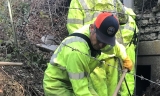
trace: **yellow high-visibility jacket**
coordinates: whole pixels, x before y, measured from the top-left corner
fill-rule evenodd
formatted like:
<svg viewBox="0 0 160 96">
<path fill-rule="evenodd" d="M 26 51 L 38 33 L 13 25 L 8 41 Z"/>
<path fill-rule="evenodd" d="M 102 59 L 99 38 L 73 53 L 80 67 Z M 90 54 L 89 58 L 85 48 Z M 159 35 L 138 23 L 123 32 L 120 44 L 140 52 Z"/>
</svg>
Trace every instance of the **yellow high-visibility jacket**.
<svg viewBox="0 0 160 96">
<path fill-rule="evenodd" d="M 124 13 L 124 10 L 122 6 L 123 6 L 121 2 L 118 0 L 71 0 L 70 7 L 68 13 L 67 23 L 67 27 L 69 34 L 72 33 L 83 26 L 83 25 L 87 24 L 91 24 L 95 22 L 94 21 L 98 14 L 103 11 L 113 12 L 113 13 L 117 12 Z M 126 23 L 128 19 L 128 17 L 122 14 L 118 14 L 118 16 L 120 23 Z"/>
<path fill-rule="evenodd" d="M 100 55 L 99 59 L 105 61 L 105 63 L 101 65 L 100 65 L 94 69 L 95 70 L 91 73 L 90 77 L 91 77 L 92 84 L 93 82 L 93 87 L 99 96 L 113 96 L 113 94 L 116 88 L 118 82 L 119 76 L 119 61 L 118 63 L 119 58 L 123 60 L 127 57 L 126 51 L 124 46 L 123 45 L 118 43 L 117 41 L 116 44 L 111 50 L 106 52 L 102 50 L 104 52 Z M 106 47 L 105 47 L 105 48 L 109 49 Z"/>
<path fill-rule="evenodd" d="M 94 58 L 90 58 L 90 49 L 86 41 L 83 39 L 79 37 L 75 36 L 70 36 L 66 38 L 65 38 L 60 45 L 56 50 L 51 58 L 50 63 L 48 63 L 48 66 L 46 70 L 45 70 L 43 82 L 44 91 L 46 96 L 99 96 L 95 90 L 94 90 L 90 76 L 89 76 L 93 71 L 100 63 L 96 60 Z M 89 31 L 89 25 L 86 25 L 76 31 L 79 33 L 86 35 L 88 37 L 90 36 Z M 126 56 L 125 52 L 122 52 L 120 49 L 121 46 L 115 46 L 114 53 L 118 54 L 116 55 L 121 55 L 124 59 Z M 103 59 L 103 55 L 101 59 L 101 57 L 97 58 L 99 60 Z M 76 50 L 74 49 L 78 49 L 78 51 Z M 106 86 L 106 85 L 107 84 L 103 85 Z"/>
<path fill-rule="evenodd" d="M 117 85 L 119 76 L 121 73 L 122 72 L 117 70 L 119 69 L 115 69 L 120 67 L 119 59 L 123 60 L 124 58 L 125 57 L 118 56 L 116 55 L 116 51 L 114 51 L 114 46 L 113 49 L 109 51 L 105 52 L 99 57 L 102 59 L 107 62 L 102 66 L 96 67 L 96 68 L 90 76 L 91 76 L 91 81 L 92 79 L 94 89 L 95 89 L 99 96 L 112 96 L 114 92 Z M 133 37 L 134 33 L 134 31 L 138 32 L 138 29 L 134 19 L 135 19 L 135 13 L 130 9 L 125 8 L 126 10 L 126 14 L 129 14 L 129 18 L 127 23 L 123 25 L 121 25 L 121 31 L 119 31 L 116 35 L 117 40 L 121 40 L 123 41 L 119 41 L 126 47 L 119 47 L 121 51 L 125 53 L 127 50 L 127 56 L 131 57 L 130 58 L 133 62 L 134 65 L 135 61 L 135 46 L 132 41 L 131 45 L 130 43 Z M 126 78 L 130 93 L 133 94 L 134 90 L 134 86 L 135 82 L 134 80 L 134 76 L 130 74 L 126 74 Z M 123 82 L 121 88 L 120 92 L 120 96 L 129 96 L 129 94 L 127 88 L 125 84 L 125 82 Z M 134 72 L 135 68 L 133 64 L 133 69 L 129 72 L 134 74 Z"/>
<path fill-rule="evenodd" d="M 90 83 L 90 80 L 89 75 L 99 63 L 98 62 L 93 64 L 91 63 L 95 60 L 89 56 L 91 56 L 90 49 L 87 42 L 83 39 L 81 37 L 75 36 L 70 36 L 66 38 L 65 38 L 60 45 L 56 50 L 52 56 L 48 65 L 47 69 L 45 70 L 43 82 L 44 91 L 46 96 L 93 96 L 93 95 L 97 96 L 92 87 L 92 83 Z M 90 36 L 89 31 L 89 26 L 84 26 L 79 30 L 80 32 L 88 37 Z"/>
<path fill-rule="evenodd" d="M 68 12 L 67 27 L 69 34 L 73 33 L 74 32 L 78 29 L 82 27 L 83 25 L 88 24 L 94 23 L 94 21 L 98 14 L 102 11 L 109 11 L 113 12 L 113 13 L 117 11 L 118 12 L 124 13 L 124 10 L 120 1 L 118 0 L 114 0 L 117 2 L 115 2 L 112 0 L 72 0 L 70 4 L 70 8 Z M 103 67 L 97 67 L 90 76 L 91 76 L 91 80 L 93 84 L 95 89 L 99 96 L 112 96 L 112 92 L 113 93 L 115 88 L 118 81 L 118 70 L 115 70 L 115 68 L 108 67 L 102 71 L 101 68 L 103 69 Z M 103 50 L 107 52 L 107 53 L 103 55 L 101 55 L 99 59 L 105 59 L 106 63 L 105 65 L 109 63 L 110 64 L 115 65 L 115 67 L 118 67 L 118 63 L 116 59 L 115 59 L 116 51 L 113 51 L 113 50 L 117 48 L 114 47 L 113 49 L 111 48 L 105 47 L 106 50 Z M 128 16 L 126 15 L 121 15 L 123 14 L 119 15 L 118 15 L 120 23 L 126 23 L 127 20 L 128 22 Z M 121 52 L 124 52 L 124 56 L 120 57 L 124 59 L 126 57 L 125 53 L 127 52 L 123 51 Z M 99 80 L 100 80 L 104 82 L 105 83 L 95 83 Z M 100 77 L 105 77 L 108 82 L 104 81 L 106 79 L 101 80 L 102 78 Z M 112 51 L 110 51 L 110 55 L 107 55 L 107 54 L 110 49 L 111 49 Z M 122 47 L 118 49 L 124 50 L 126 48 Z M 106 72 L 110 73 L 110 76 L 108 73 L 106 76 Z M 114 5 L 118 6 L 115 9 Z M 97 79 L 93 78 L 96 77 Z M 101 73 L 105 72 L 104 73 L 104 74 Z M 111 58 L 110 56 L 111 54 Z M 107 86 L 106 84 L 107 82 Z M 90 10 L 91 9 L 93 10 Z M 99 75 L 100 74 L 102 75 Z M 101 86 L 102 85 L 104 86 Z M 101 87 L 98 87 L 99 86 Z"/>
</svg>

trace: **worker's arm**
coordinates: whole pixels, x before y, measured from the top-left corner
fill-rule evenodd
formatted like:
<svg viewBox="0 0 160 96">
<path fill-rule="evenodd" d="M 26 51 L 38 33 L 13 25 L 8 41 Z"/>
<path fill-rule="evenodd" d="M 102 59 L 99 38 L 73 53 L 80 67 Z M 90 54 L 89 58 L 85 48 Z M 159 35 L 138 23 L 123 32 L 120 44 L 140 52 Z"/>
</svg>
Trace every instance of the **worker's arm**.
<svg viewBox="0 0 160 96">
<path fill-rule="evenodd" d="M 116 55 L 116 56 L 120 57 L 122 59 L 123 63 L 123 68 L 127 68 L 129 71 L 132 70 L 132 63 L 131 59 L 127 56 L 126 49 L 123 45 L 117 42 L 116 41 L 115 50 L 114 48 Z"/>
<path fill-rule="evenodd" d="M 70 35 L 72 33 L 83 26 L 83 20 L 84 16 L 83 18 L 84 14 L 83 15 L 84 11 L 78 0 L 71 0 L 70 7 L 68 12 L 67 23 L 67 28 Z"/>
<path fill-rule="evenodd" d="M 88 67 L 92 65 L 89 65 L 90 59 L 90 57 L 83 54 L 84 53 L 89 54 L 88 49 L 89 51 L 89 47 L 85 46 L 87 45 L 80 44 L 79 42 L 73 45 L 68 45 L 71 46 L 74 48 L 79 50 L 81 52 L 75 51 L 73 49 L 73 51 L 69 49 L 70 50 L 66 50 L 66 51 L 70 51 L 68 55 L 64 57 L 68 60 L 67 61 L 66 64 L 67 62 L 66 68 L 69 75 L 69 78 L 72 85 L 73 90 L 76 96 L 93 96 L 92 92 L 88 89 L 90 88 L 92 89 L 89 83 L 89 76 L 88 78 L 90 71 L 90 67 Z M 96 96 L 95 94 L 94 96 Z M 77 46 L 74 46 L 75 45 Z"/>
<path fill-rule="evenodd" d="M 114 47 L 114 52 L 117 57 L 119 57 L 124 60 L 126 58 L 127 58 L 126 48 L 121 44 L 117 41 L 116 40 L 116 45 Z"/>
</svg>

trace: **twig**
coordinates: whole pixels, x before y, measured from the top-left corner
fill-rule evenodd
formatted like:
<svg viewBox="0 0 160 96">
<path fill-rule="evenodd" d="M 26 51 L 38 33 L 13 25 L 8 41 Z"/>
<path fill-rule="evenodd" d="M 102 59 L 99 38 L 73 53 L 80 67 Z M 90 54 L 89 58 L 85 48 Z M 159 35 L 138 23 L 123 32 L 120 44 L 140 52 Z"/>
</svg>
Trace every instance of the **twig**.
<svg viewBox="0 0 160 96">
<path fill-rule="evenodd" d="M 6 65 L 22 65 L 24 63 L 18 62 L 0 62 L 0 64 L 1 66 Z"/>
<path fill-rule="evenodd" d="M 0 93 L 4 93 L 3 92 L 0 88 Z"/>
</svg>

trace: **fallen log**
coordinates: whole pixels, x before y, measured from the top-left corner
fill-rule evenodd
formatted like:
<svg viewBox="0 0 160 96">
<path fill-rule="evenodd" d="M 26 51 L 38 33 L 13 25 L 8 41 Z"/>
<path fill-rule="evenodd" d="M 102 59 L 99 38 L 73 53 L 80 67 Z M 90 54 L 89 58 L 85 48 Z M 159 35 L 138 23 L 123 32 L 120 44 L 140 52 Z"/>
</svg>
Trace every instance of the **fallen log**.
<svg viewBox="0 0 160 96">
<path fill-rule="evenodd" d="M 18 62 L 0 62 L 0 66 L 3 66 L 6 65 L 4 66 L 9 65 L 22 65 L 24 63 Z"/>
</svg>

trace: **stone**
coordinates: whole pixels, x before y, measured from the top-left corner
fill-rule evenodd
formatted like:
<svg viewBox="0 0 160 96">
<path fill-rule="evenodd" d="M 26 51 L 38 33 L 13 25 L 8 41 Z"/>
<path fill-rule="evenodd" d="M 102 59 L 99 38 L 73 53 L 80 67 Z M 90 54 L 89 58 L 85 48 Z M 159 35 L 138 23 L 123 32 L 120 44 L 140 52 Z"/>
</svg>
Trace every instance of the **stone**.
<svg viewBox="0 0 160 96">
<path fill-rule="evenodd" d="M 139 42 L 138 47 L 138 54 L 141 55 L 156 55 L 160 54 L 160 49 L 159 51 L 160 45 L 160 40 L 156 40 L 152 41 L 145 41 Z"/>
<path fill-rule="evenodd" d="M 142 25 L 147 25 L 149 23 L 148 20 L 141 20 Z"/>
<path fill-rule="evenodd" d="M 156 16 L 160 17 L 158 16 L 160 16 L 160 12 L 158 12 L 157 14 L 156 12 Z"/>
<path fill-rule="evenodd" d="M 157 23 L 156 19 L 153 17 L 151 18 L 149 18 L 148 22 L 149 20 L 149 24 L 156 23 Z"/>
<path fill-rule="evenodd" d="M 160 21 L 159 19 L 157 23 L 158 23 L 159 25 Z"/>
</svg>

